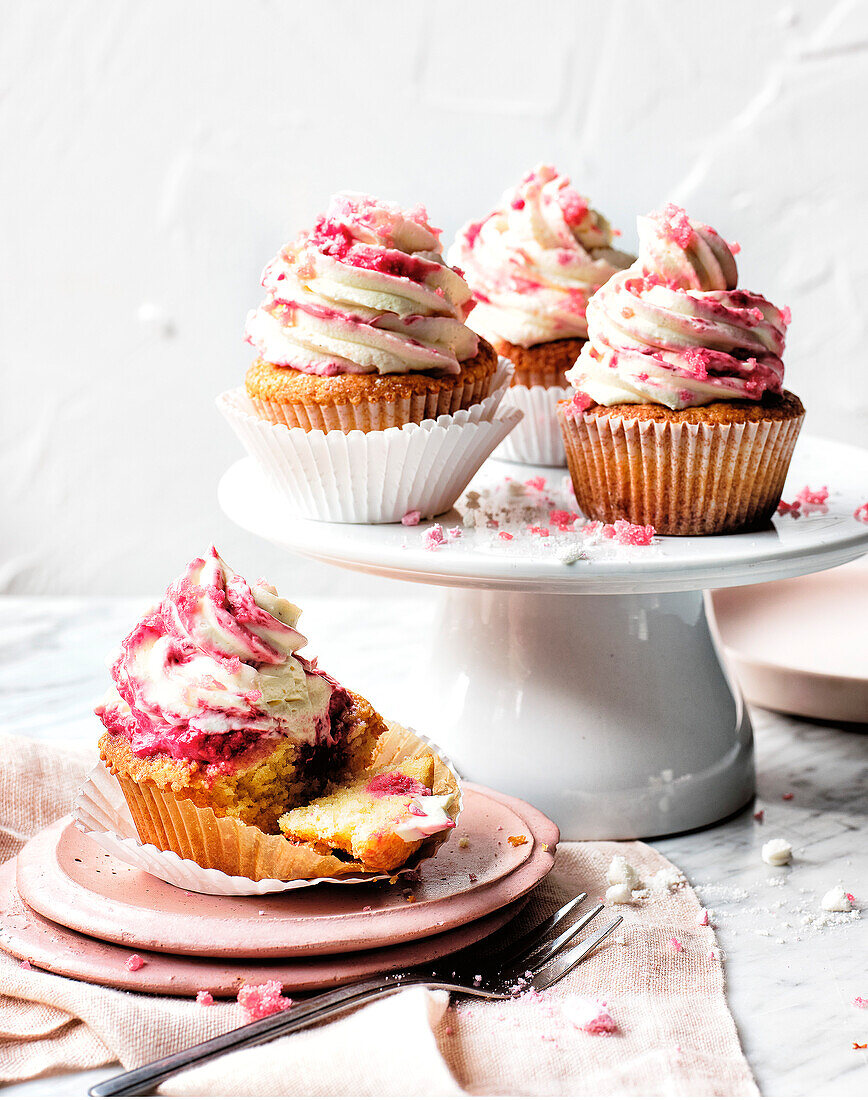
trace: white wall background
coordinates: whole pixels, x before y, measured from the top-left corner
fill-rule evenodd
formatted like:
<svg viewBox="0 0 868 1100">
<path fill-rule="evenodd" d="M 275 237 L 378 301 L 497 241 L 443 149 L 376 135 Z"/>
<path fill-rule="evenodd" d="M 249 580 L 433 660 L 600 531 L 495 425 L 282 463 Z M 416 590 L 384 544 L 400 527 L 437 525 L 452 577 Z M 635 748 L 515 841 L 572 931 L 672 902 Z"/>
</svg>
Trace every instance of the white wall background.
<svg viewBox="0 0 868 1100">
<path fill-rule="evenodd" d="M 461 220 L 485 213 L 502 190 L 539 159 L 555 162 L 624 232 L 625 247 L 635 245 L 634 216 L 671 198 L 742 245 L 742 283 L 793 309 L 787 383 L 806 400 L 809 430 L 868 444 L 868 379 L 865 350 L 868 279 L 865 112 L 868 101 L 868 4 L 735 0 L 723 5 L 681 0 L 441 0 L 436 5 L 398 0 L 78 0 L 18 0 L 0 6 L 0 592 L 155 593 L 213 539 L 240 570 L 272 576 L 292 596 L 349 582 L 337 571 L 289 560 L 233 527 L 215 505 L 216 480 L 241 449 L 213 406 L 215 393 L 240 382 L 249 357 L 241 332 L 246 310 L 259 301 L 258 273 L 277 248 L 322 209 L 329 192 L 348 187 L 411 203 L 424 201 L 449 238 Z"/>
</svg>

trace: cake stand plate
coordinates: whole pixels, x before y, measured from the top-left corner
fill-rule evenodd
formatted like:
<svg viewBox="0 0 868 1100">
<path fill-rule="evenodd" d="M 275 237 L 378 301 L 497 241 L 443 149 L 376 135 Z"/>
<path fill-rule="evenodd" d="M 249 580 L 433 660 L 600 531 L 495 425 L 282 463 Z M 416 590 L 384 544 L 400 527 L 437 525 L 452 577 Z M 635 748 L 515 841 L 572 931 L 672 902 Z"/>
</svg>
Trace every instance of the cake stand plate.
<svg viewBox="0 0 868 1100">
<path fill-rule="evenodd" d="M 15 882 L 16 862 L 15 858 L 0 867 L 0 946 L 16 957 L 52 973 L 113 988 L 143 993 L 194 996 L 200 990 L 208 990 L 216 997 L 235 997 L 243 983 L 256 984 L 277 979 L 286 993 L 301 993 L 333 987 L 364 978 L 430 962 L 471 946 L 501 929 L 524 907 L 524 899 L 446 933 L 396 946 L 347 954 L 283 960 L 201 958 L 139 951 L 145 965 L 132 973 L 125 965 L 131 949 L 102 941 L 56 924 L 27 907 L 18 895 Z"/>
<path fill-rule="evenodd" d="M 519 800 L 467 785 L 457 828 L 435 856 L 420 865 L 418 882 L 401 876 L 394 885 L 386 881 L 347 886 L 324 884 L 305 890 L 247 897 L 195 894 L 170 885 L 111 856 L 65 818 L 32 838 L 17 856 L 17 890 L 22 900 L 40 915 L 67 928 L 132 949 L 215 958 L 250 958 L 318 956 L 389 947 L 453 930 L 514 902 L 534 887 L 552 868 L 559 830 L 543 814 Z M 510 836 L 525 842 L 511 845 Z"/>
<path fill-rule="evenodd" d="M 833 570 L 767 584 L 710 592 L 710 615 L 725 653 L 749 702 L 775 710 L 831 722 L 868 723 L 868 647 L 865 628 L 868 623 L 868 557 Z"/>
<path fill-rule="evenodd" d="M 293 552 L 372 574 L 446 587 L 428 658 L 419 669 L 417 688 L 426 710 L 405 717 L 431 730 L 465 776 L 526 798 L 552 817 L 568 839 L 619 839 L 660 836 L 706 825 L 739 810 L 754 790 L 752 729 L 739 691 L 722 667 L 708 625 L 701 590 L 778 580 L 842 565 L 868 551 L 868 526 L 854 518 L 854 511 L 868 499 L 868 451 L 807 436 L 798 442 L 784 496 L 790 500 L 803 486 L 830 486 L 828 508 L 798 518 L 776 516 L 763 530 L 728 536 L 658 539 L 653 546 L 612 549 L 566 564 L 561 539 L 543 539 L 538 530 L 516 529 L 508 541 L 476 526 L 437 550 L 425 549 L 424 528 L 332 524 L 294 518 L 250 458 L 234 464 L 219 483 L 221 508 L 241 526 Z M 563 471 L 488 461 L 469 487 L 485 493 L 508 478 L 562 484 Z M 454 511 L 439 519 L 445 529 L 461 523 Z"/>
</svg>

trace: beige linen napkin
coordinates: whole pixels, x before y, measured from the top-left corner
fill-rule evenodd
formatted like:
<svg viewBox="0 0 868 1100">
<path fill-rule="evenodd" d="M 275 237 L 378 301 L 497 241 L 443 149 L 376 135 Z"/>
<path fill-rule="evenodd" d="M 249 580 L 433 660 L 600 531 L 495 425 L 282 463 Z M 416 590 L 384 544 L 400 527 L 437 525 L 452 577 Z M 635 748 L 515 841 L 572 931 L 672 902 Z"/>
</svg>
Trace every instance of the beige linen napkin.
<svg viewBox="0 0 868 1100">
<path fill-rule="evenodd" d="M 605 892 L 607 868 L 613 854 L 623 854 L 652 886 L 646 899 L 618 909 L 626 918 L 617 936 L 550 992 L 490 1004 L 412 989 L 349 1014 L 333 1022 L 220 1060 L 172 1079 L 160 1089 L 163 1095 L 456 1095 L 469 1094 L 580 1095 L 758 1095 L 725 1000 L 723 974 L 712 929 L 699 924 L 701 909 L 689 885 L 666 886 L 678 873 L 660 854 L 644 844 L 563 843 L 553 873 L 537 890 L 521 919 L 525 926 L 582 888 L 594 899 Z M 0 952 L 0 1082 L 19 1081 L 55 1072 L 87 1069 L 119 1061 L 129 1068 L 239 1025 L 245 1019 L 237 1004 L 197 1005 L 192 998 L 151 997 L 115 991 L 20 967 L 17 961 Z M 16 738 L 0 738 L 0 860 L 13 856 L 30 836 L 65 812 L 94 757 Z M 618 1029 L 614 1034 L 591 1035 L 577 1027 L 588 998 L 605 1001 Z"/>
</svg>

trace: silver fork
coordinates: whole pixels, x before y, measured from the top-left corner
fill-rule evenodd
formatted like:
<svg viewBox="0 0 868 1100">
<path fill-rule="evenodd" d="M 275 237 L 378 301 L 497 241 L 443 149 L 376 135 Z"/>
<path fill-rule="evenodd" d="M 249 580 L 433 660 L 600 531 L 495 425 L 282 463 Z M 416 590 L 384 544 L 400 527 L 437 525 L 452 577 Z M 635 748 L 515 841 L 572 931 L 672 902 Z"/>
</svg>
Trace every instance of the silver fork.
<svg viewBox="0 0 868 1100">
<path fill-rule="evenodd" d="M 604 909 L 601 903 L 556 934 L 556 930 L 587 897 L 582 892 L 525 935 L 480 962 L 468 949 L 438 964 L 357 982 L 299 1002 L 290 1008 L 95 1085 L 88 1091 L 89 1096 L 142 1096 L 174 1074 L 202 1064 L 227 1052 L 261 1044 L 319 1023 L 338 1014 L 406 988 L 420 986 L 460 993 L 488 1000 L 508 999 L 527 989 L 544 990 L 564 977 L 624 920 L 620 916 L 566 951 L 562 950 Z"/>
</svg>

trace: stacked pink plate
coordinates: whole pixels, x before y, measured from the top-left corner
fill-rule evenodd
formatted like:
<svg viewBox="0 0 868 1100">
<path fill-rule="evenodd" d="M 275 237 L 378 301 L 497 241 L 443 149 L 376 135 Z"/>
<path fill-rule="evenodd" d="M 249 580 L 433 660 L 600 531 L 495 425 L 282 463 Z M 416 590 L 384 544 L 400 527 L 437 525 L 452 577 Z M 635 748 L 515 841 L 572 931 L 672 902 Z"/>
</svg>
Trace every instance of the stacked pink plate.
<svg viewBox="0 0 868 1100">
<path fill-rule="evenodd" d="M 32 839 L 15 859 L 0 867 L 0 947 L 44 970 L 113 987 L 162 994 L 193 995 L 204 988 L 215 995 L 234 996 L 242 984 L 277 979 L 287 991 L 315 990 L 441 958 L 474 944 L 506 925 L 524 904 L 523 898 L 551 871 L 559 835 L 556 825 L 527 803 L 472 784 L 464 785 L 464 807 L 451 839 L 411 875 L 357 885 L 321 884 L 308 889 L 254 896 L 213 896 L 181 889 L 120 861 L 65 817 Z M 133 971 L 126 965 L 133 953 L 145 963 Z"/>
</svg>

